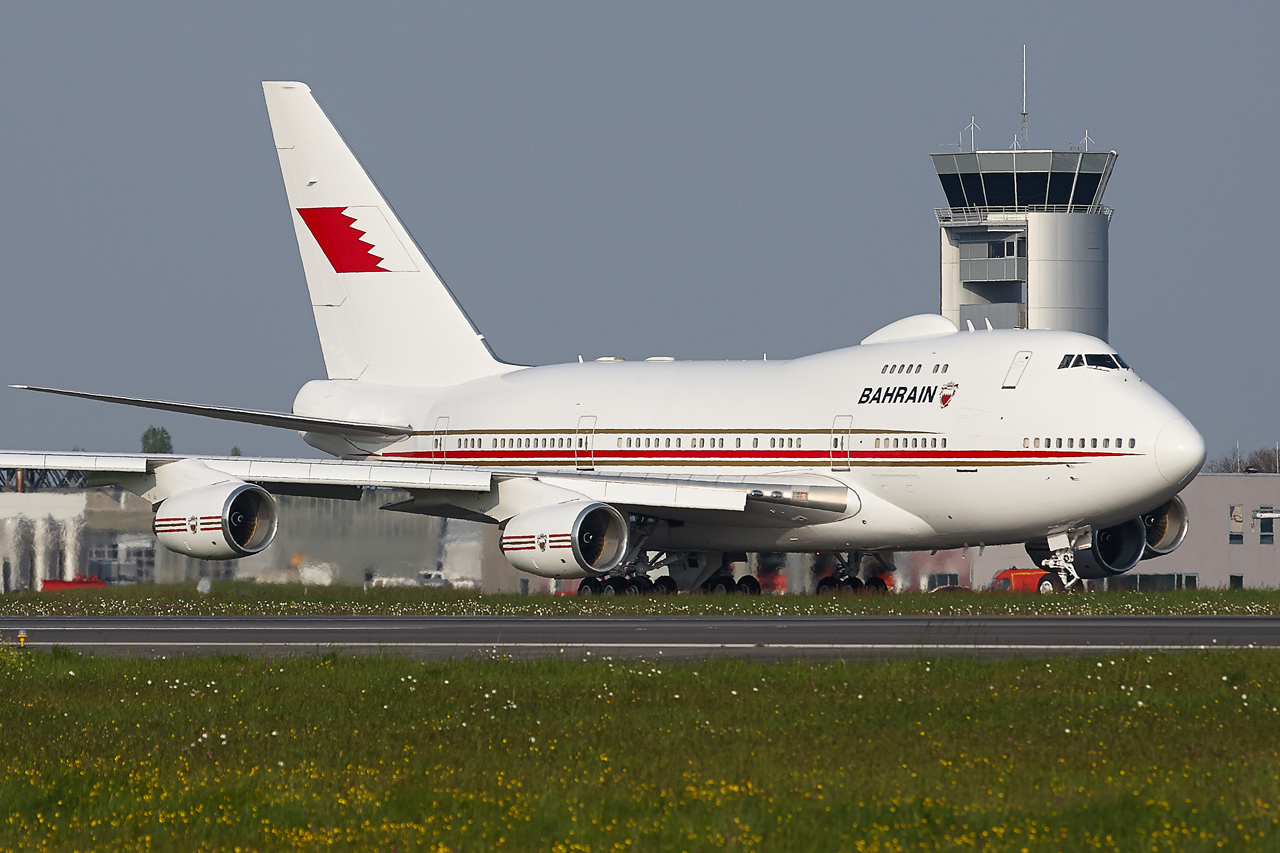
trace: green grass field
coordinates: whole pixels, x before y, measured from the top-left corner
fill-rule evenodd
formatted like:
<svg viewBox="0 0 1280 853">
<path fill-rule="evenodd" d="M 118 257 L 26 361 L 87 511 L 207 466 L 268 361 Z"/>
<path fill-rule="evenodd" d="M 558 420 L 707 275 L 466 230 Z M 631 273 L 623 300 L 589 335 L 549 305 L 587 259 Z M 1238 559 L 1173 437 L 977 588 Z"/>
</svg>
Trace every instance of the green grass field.
<svg viewBox="0 0 1280 853">
<path fill-rule="evenodd" d="M 146 585 L 38 593 L 25 592 L 0 596 L 0 616 L 79 615 L 551 615 L 555 616 L 650 615 L 1045 615 L 1280 615 L 1280 590 L 1209 590 L 1156 593 L 1122 592 L 1054 595 L 979 593 L 812 596 L 805 595 L 719 596 L 700 594 L 636 597 L 590 597 L 539 595 L 484 595 L 480 593 L 417 588 L 304 587 L 298 584 L 276 585 L 237 581 L 218 581 L 209 595 L 198 595 L 194 585 Z"/>
<path fill-rule="evenodd" d="M 1278 849 L 1280 827 L 1280 654 L 1264 651 L 991 662 L 963 659 L 811 664 L 463 661 L 426 663 L 391 657 L 122 659 L 24 651 L 0 649 L 0 848 L 30 850 L 737 850 L 741 851 L 974 849 L 988 851 Z"/>
</svg>

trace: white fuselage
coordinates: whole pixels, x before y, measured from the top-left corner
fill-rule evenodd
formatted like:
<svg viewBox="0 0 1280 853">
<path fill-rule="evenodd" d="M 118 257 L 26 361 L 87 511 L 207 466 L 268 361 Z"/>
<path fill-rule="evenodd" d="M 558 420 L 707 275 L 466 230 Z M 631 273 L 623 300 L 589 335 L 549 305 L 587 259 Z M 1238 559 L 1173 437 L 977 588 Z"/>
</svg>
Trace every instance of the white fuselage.
<svg viewBox="0 0 1280 853">
<path fill-rule="evenodd" d="M 414 424 L 415 434 L 390 443 L 356 444 L 330 436 L 307 434 L 308 442 L 337 456 L 365 456 L 583 476 L 642 472 L 751 482 L 845 486 L 853 493 L 845 512 L 759 506 L 727 524 L 722 515 L 693 510 L 654 531 L 653 548 L 738 550 L 925 549 L 1019 542 L 1069 529 L 1109 526 L 1153 509 L 1182 489 L 1203 462 L 1203 441 L 1178 410 L 1129 369 L 1059 368 L 1064 355 L 1112 353 L 1110 346 L 1092 337 L 1062 331 L 968 331 L 920 340 L 857 346 L 786 361 L 736 362 L 594 362 L 523 368 L 444 389 L 407 389 L 328 381 L 308 384 L 295 402 L 295 413 Z"/>
</svg>

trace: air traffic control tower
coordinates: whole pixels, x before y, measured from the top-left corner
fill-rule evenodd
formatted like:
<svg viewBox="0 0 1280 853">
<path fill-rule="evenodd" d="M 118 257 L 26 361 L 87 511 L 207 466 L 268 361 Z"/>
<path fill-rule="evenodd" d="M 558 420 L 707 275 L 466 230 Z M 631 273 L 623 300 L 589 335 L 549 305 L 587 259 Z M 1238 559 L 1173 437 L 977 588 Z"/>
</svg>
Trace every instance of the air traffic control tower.
<svg viewBox="0 0 1280 853">
<path fill-rule="evenodd" d="M 1113 210 L 1100 204 L 1117 156 L 1115 152 L 1028 150 L 977 151 L 930 155 L 950 207 L 934 210 L 940 227 L 940 269 L 941 313 L 964 329 L 968 320 L 976 328 L 1023 328 L 1072 330 L 1108 339 L 1108 229 Z"/>
</svg>

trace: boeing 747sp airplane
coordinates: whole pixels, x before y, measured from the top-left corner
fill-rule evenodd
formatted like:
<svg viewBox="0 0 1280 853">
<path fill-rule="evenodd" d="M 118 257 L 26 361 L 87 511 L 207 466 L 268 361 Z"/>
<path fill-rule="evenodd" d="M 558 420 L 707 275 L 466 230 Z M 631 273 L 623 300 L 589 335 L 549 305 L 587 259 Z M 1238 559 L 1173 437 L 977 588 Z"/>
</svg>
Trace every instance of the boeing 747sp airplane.
<svg viewBox="0 0 1280 853">
<path fill-rule="evenodd" d="M 1205 461 L 1204 441 L 1191 423 L 1101 340 L 1075 333 L 1035 330 L 959 330 L 943 316 L 915 315 L 883 327 L 854 346 L 781 362 L 603 361 L 531 367 L 499 362 L 302 82 L 265 82 L 263 88 L 328 376 L 304 385 L 288 413 L 262 412 L 40 388 L 34 390 L 292 429 L 332 460 L 1 452 L 0 467 L 84 470 L 93 484 L 119 484 L 154 503 L 156 538 L 169 549 L 208 560 L 234 559 L 268 548 L 278 527 L 275 493 L 354 498 L 367 488 L 393 487 L 411 496 L 384 509 L 497 524 L 505 557 L 519 570 L 551 578 L 585 578 L 583 592 L 693 589 L 722 577 L 727 555 L 749 551 L 850 553 L 1023 543 L 1062 586 L 1123 573 L 1178 546 L 1187 530 L 1186 508 L 1177 496 Z M 855 559 L 842 570 L 840 581 L 857 586 Z"/>
</svg>

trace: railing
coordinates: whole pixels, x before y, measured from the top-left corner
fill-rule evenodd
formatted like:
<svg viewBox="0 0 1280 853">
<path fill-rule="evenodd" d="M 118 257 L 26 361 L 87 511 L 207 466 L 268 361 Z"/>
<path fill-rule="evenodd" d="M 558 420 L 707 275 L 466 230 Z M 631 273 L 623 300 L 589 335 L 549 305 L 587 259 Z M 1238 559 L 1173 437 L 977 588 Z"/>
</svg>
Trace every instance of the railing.
<svg viewBox="0 0 1280 853">
<path fill-rule="evenodd" d="M 21 491 L 26 492 L 52 489 L 61 490 L 86 488 L 86 479 L 84 473 L 79 471 L 35 469 L 30 470 L 8 469 L 0 469 L 0 491 Z"/>
<path fill-rule="evenodd" d="M 1091 205 L 1036 205 L 1014 206 L 985 206 L 935 209 L 935 216 L 940 224 L 979 223 L 989 220 L 993 214 L 1014 215 L 1024 215 L 1031 212 L 1058 213 L 1076 213 L 1103 214 L 1110 220 L 1113 214 L 1113 209 L 1101 204 Z"/>
</svg>

